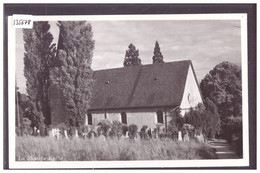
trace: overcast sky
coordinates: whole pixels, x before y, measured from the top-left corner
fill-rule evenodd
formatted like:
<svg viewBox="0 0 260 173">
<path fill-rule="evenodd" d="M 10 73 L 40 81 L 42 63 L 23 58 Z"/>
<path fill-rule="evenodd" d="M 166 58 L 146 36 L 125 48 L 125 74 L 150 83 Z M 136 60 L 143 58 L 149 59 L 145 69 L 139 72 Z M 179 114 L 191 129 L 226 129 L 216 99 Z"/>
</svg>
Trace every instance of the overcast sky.
<svg viewBox="0 0 260 173">
<path fill-rule="evenodd" d="M 93 28 L 93 32 L 95 43 L 95 48 L 93 56 L 93 60 L 92 69 L 94 70 L 114 68 L 119 67 L 123 67 L 123 63 L 126 51 L 130 43 L 133 43 L 139 51 L 139 58 L 141 58 L 142 64 L 151 64 L 155 42 L 158 40 L 165 62 L 168 62 L 188 59 L 192 61 L 199 83 L 213 67 L 223 61 L 229 61 L 240 66 L 241 64 L 241 36 L 240 21 L 222 20 L 200 20 L 196 20 L 176 21 L 170 20 L 168 21 L 90 21 Z M 16 35 L 16 62 L 17 83 L 20 92 L 25 93 L 25 85 L 26 81 L 23 75 L 23 58 L 24 50 L 23 45 L 22 30 L 17 28 Z M 50 22 L 51 26 L 51 33 L 53 34 L 55 43 L 57 42 L 59 30 L 55 22 Z"/>
</svg>

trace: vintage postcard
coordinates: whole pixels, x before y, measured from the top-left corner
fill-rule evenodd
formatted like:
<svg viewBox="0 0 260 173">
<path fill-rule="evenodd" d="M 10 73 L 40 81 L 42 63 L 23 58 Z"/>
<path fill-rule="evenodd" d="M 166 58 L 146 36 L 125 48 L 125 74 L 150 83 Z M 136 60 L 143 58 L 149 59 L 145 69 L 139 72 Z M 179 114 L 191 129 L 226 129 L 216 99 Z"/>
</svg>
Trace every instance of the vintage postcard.
<svg viewBox="0 0 260 173">
<path fill-rule="evenodd" d="M 179 168 L 228 167 L 249 166 L 248 93 L 247 13 L 242 13 L 216 14 L 106 15 L 24 16 L 8 16 L 8 56 L 9 162 L 9 168 L 62 168 Z"/>
</svg>

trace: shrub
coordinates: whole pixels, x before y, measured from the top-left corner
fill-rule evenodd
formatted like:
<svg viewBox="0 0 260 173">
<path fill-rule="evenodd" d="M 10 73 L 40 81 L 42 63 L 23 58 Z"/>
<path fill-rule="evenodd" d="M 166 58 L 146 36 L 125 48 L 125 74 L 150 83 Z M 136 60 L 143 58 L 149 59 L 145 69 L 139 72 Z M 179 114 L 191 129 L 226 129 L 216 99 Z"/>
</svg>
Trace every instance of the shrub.
<svg viewBox="0 0 260 173">
<path fill-rule="evenodd" d="M 185 135 L 183 134 L 188 134 L 190 138 L 191 137 L 194 137 L 195 133 L 195 129 L 193 125 L 189 124 L 184 124 L 182 128 L 182 134 Z"/>
<path fill-rule="evenodd" d="M 233 145 L 235 149 L 235 150 L 239 157 L 242 157 L 243 155 L 243 143 L 242 139 L 243 141 L 242 136 L 239 137 L 233 141 Z"/>
<path fill-rule="evenodd" d="M 242 117 L 227 117 L 224 121 L 224 123 L 222 125 L 223 135 L 228 142 L 233 142 L 233 139 L 238 138 L 242 136 Z"/>
<path fill-rule="evenodd" d="M 178 139 L 178 131 L 179 131 L 176 125 L 172 124 L 169 124 L 168 127 L 167 136 L 172 139 L 174 140 Z"/>
<path fill-rule="evenodd" d="M 21 134 L 24 135 L 31 135 L 32 134 L 31 121 L 31 120 L 27 118 L 23 118 L 22 120 L 23 120 L 21 124 Z"/>
<path fill-rule="evenodd" d="M 37 127 L 35 128 L 40 129 L 42 129 L 42 128 L 44 125 L 44 118 L 42 112 L 39 112 L 35 103 L 27 96 L 18 92 L 17 94 L 18 96 L 18 103 L 17 107 L 19 110 L 19 120 L 21 121 L 18 121 L 18 113 L 17 111 L 16 120 L 17 134 L 20 135 L 31 135 L 33 132 L 31 128 Z M 41 135 L 47 135 L 44 133 L 42 133 L 42 130 L 40 131 Z M 17 123 L 21 122 L 20 123 L 20 124 Z M 20 125 L 20 130 L 19 128 Z"/>
<path fill-rule="evenodd" d="M 220 122 L 219 115 L 216 111 L 215 109 L 217 109 L 213 103 L 209 102 L 205 102 L 206 108 L 204 105 L 200 104 L 199 104 L 197 108 L 191 110 L 185 114 L 184 119 L 184 123 L 193 125 L 196 131 L 196 132 L 200 133 L 203 132 L 209 139 L 214 138 L 216 133 L 219 129 L 220 125 L 219 124 Z"/>
<path fill-rule="evenodd" d="M 180 113 L 181 113 L 179 108 L 175 109 L 174 109 L 170 111 L 169 115 L 171 118 L 170 122 L 168 123 L 171 125 L 176 126 L 179 131 L 181 130 L 184 123 L 184 119 Z"/>
<path fill-rule="evenodd" d="M 240 116 L 236 117 L 227 117 L 224 121 L 222 125 L 222 130 L 223 130 L 222 134 L 225 139 L 230 143 L 232 144 L 235 149 L 235 150 L 239 156 L 242 156 L 243 152 L 242 139 L 242 117 Z"/>
<path fill-rule="evenodd" d="M 128 126 L 123 124 L 122 127 L 122 132 L 124 136 L 125 136 L 128 130 Z"/>
<path fill-rule="evenodd" d="M 148 126 L 146 125 L 144 125 L 141 129 L 140 135 L 141 139 L 148 139 L 149 138 L 148 135 L 148 131 L 147 133 Z"/>
<path fill-rule="evenodd" d="M 129 125 L 129 129 L 128 127 L 129 131 L 129 137 L 130 139 L 134 139 L 137 135 L 138 128 L 137 125 L 133 124 Z"/>
<path fill-rule="evenodd" d="M 121 137 L 123 133 L 122 128 L 122 123 L 118 121 L 114 120 L 112 124 L 112 126 L 111 130 L 109 134 L 110 137 L 115 137 L 120 138 Z"/>
<path fill-rule="evenodd" d="M 109 133 L 109 131 L 112 125 L 110 121 L 107 119 L 103 120 L 102 120 L 97 124 L 101 127 L 99 129 L 101 133 L 102 134 L 106 137 L 108 137 Z"/>
<path fill-rule="evenodd" d="M 77 132 L 78 130 L 78 135 L 79 137 L 83 137 L 82 127 L 81 126 L 77 126 L 79 127 L 76 127 Z"/>
<path fill-rule="evenodd" d="M 40 124 L 39 128 L 40 132 L 40 136 L 46 136 L 47 135 L 46 132 L 46 125 L 42 123 L 43 124 Z"/>
<path fill-rule="evenodd" d="M 75 136 L 75 132 L 76 128 L 72 126 L 68 129 L 68 136 L 72 136 L 71 137 Z"/>
<path fill-rule="evenodd" d="M 82 133 L 88 133 L 89 131 L 89 130 L 88 126 L 82 126 L 81 129 Z"/>
</svg>

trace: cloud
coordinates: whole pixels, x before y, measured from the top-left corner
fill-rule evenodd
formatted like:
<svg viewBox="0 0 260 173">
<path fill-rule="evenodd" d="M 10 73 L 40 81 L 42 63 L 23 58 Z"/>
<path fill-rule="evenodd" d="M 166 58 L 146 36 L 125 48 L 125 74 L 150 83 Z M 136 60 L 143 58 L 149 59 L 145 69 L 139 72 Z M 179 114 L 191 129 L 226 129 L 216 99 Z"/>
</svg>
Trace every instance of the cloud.
<svg viewBox="0 0 260 173">
<path fill-rule="evenodd" d="M 241 36 L 240 21 L 236 20 L 188 20 L 184 21 L 178 20 L 174 21 L 166 20 L 164 21 L 91 21 L 93 32 L 93 37 L 95 41 L 95 49 L 93 53 L 93 57 L 92 68 L 95 70 L 122 67 L 126 49 L 127 51 L 129 43 L 133 43 L 139 51 L 139 56 L 141 59 L 143 64 L 151 64 L 155 42 L 158 41 L 163 55 L 166 62 L 189 59 L 192 60 L 195 70 L 199 80 L 203 78 L 213 67 L 224 60 L 241 65 Z M 58 32 L 55 22 L 51 22 L 51 31 L 54 35 L 54 39 L 57 40 Z M 16 48 L 21 47 L 22 42 L 20 41 Z"/>
<path fill-rule="evenodd" d="M 180 49 L 180 46 L 176 45 L 174 46 L 173 47 L 172 45 L 171 50 L 174 50 L 175 51 Z"/>
</svg>

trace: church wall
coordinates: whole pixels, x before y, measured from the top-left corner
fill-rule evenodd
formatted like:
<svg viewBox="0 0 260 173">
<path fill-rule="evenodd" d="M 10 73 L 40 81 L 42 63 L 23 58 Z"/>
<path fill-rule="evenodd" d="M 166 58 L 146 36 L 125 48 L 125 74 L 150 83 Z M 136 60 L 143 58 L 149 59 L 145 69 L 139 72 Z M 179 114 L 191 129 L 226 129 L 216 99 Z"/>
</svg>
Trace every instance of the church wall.
<svg viewBox="0 0 260 173">
<path fill-rule="evenodd" d="M 106 111 L 92 111 L 91 113 L 92 115 L 93 125 L 97 125 L 101 120 L 105 119 L 105 115 L 106 113 L 106 118 L 110 120 L 111 122 L 114 120 L 116 120 L 122 122 L 121 116 L 121 112 L 125 112 L 127 117 L 127 125 L 133 124 L 137 125 L 137 126 L 139 130 L 145 125 L 149 126 L 147 127 L 155 128 L 159 125 L 161 126 L 165 126 L 165 112 L 161 109 L 157 108 L 159 109 L 132 109 L 112 110 Z M 157 116 L 156 112 L 160 109 L 163 113 L 163 124 L 157 122 Z M 86 126 L 88 121 L 88 120 L 86 115 Z M 168 123 L 170 119 L 170 118 L 168 116 L 167 121 Z"/>
</svg>

